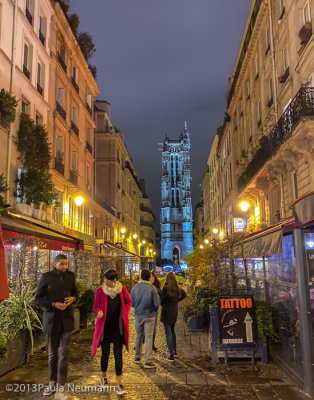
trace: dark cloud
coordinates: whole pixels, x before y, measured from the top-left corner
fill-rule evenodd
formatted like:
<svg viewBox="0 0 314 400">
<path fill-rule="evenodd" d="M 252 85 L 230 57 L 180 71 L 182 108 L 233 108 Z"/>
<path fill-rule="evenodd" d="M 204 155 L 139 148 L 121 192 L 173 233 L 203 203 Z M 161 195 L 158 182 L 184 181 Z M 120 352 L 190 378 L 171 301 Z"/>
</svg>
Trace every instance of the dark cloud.
<svg viewBox="0 0 314 400">
<path fill-rule="evenodd" d="M 124 132 L 127 145 L 133 159 L 138 174 L 146 180 L 146 186 L 158 216 L 160 204 L 161 155 L 158 146 L 166 133 L 174 139 L 178 136 L 187 119 L 191 134 L 192 146 L 191 157 L 193 205 L 197 203 L 200 193 L 199 186 L 202 181 L 211 144 L 217 127 L 221 124 L 226 107 L 227 80 L 231 74 L 247 17 L 251 0 L 76 0 L 72 0 L 72 10 L 79 14 L 81 22 L 80 29 L 88 31 L 94 36 L 97 52 L 93 60 L 99 70 L 97 82 L 100 89 L 100 97 L 111 102 L 111 118 L 115 126 Z"/>
</svg>

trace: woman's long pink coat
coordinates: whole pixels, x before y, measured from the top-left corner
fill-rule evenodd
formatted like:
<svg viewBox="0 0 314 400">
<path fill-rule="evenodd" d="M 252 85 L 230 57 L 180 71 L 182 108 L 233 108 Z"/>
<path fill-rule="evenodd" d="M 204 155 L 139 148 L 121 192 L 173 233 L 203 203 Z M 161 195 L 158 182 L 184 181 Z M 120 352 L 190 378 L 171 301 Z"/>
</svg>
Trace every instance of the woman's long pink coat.
<svg viewBox="0 0 314 400">
<path fill-rule="evenodd" d="M 95 356 L 102 334 L 104 327 L 106 319 L 108 302 L 108 297 L 103 291 L 102 287 L 98 287 L 95 294 L 95 299 L 93 309 L 96 316 L 101 309 L 103 312 L 103 318 L 96 318 L 94 335 L 93 339 L 92 348 L 92 355 Z M 121 299 L 121 308 L 123 324 L 123 331 L 125 342 L 126 349 L 128 350 L 129 336 L 129 328 L 128 313 L 132 303 L 131 298 L 125 286 L 122 286 L 122 290 L 119 295 Z"/>
</svg>

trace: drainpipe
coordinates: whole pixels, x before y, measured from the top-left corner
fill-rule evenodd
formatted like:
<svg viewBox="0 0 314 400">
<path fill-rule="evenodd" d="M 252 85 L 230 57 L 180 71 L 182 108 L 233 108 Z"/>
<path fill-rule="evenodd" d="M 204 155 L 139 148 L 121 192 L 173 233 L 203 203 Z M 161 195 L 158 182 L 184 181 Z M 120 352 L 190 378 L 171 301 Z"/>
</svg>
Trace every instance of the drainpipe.
<svg viewBox="0 0 314 400">
<path fill-rule="evenodd" d="M 273 31 L 273 27 L 272 8 L 272 4 L 271 0 L 268 0 L 268 7 L 269 21 L 270 43 L 270 55 L 271 59 L 272 75 L 273 87 L 274 105 L 276 121 L 278 121 L 278 107 L 277 88 L 277 84 L 276 86 L 277 78 L 275 62 L 274 40 Z"/>
<path fill-rule="evenodd" d="M 15 67 L 16 45 L 16 24 L 17 18 L 18 0 L 14 0 L 13 7 L 13 15 L 12 38 L 11 62 L 10 79 L 10 86 L 9 91 L 11 95 L 13 91 L 13 84 L 15 72 Z M 10 197 L 10 183 L 11 175 L 10 166 L 12 146 L 13 124 L 11 124 L 8 132 L 7 147 L 6 170 L 6 179 L 7 189 L 5 195 L 5 203 L 9 203 Z"/>
</svg>

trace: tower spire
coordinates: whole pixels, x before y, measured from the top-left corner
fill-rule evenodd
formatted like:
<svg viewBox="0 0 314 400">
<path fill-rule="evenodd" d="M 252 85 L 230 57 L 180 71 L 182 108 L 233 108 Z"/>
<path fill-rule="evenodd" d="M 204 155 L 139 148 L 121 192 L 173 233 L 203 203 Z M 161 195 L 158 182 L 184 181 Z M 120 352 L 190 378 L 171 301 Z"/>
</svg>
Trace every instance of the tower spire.
<svg viewBox="0 0 314 400">
<path fill-rule="evenodd" d="M 183 129 L 187 130 L 187 121 L 185 121 L 185 128 Z"/>
</svg>

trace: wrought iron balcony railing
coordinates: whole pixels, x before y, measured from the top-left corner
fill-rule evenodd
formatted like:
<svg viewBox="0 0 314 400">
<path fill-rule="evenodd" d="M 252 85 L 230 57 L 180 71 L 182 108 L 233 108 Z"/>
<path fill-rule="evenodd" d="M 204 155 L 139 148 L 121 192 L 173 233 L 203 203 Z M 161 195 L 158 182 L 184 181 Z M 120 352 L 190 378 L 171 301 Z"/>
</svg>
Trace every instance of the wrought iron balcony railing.
<svg viewBox="0 0 314 400">
<path fill-rule="evenodd" d="M 57 100 L 56 105 L 56 110 L 65 121 L 66 121 L 66 112 Z"/>
<path fill-rule="evenodd" d="M 43 97 L 43 89 L 39 83 L 37 83 L 37 90 Z"/>
<path fill-rule="evenodd" d="M 64 165 L 60 159 L 56 157 L 55 156 L 54 165 L 54 169 L 62 175 L 64 176 Z"/>
<path fill-rule="evenodd" d="M 271 131 L 268 136 L 263 136 L 260 141 L 260 147 L 255 154 L 243 173 L 241 175 L 238 180 L 238 187 L 241 192 L 248 184 L 251 180 L 272 156 L 276 154 L 282 144 L 289 139 L 297 125 L 303 117 L 314 117 L 314 87 L 305 87 L 300 89 Z"/>
<path fill-rule="evenodd" d="M 58 51 L 57 56 L 58 61 L 65 72 L 67 72 L 67 66 L 65 62 L 64 58 Z"/>
<path fill-rule="evenodd" d="M 72 77 L 71 82 L 72 80 L 72 84 L 78 94 L 79 94 L 79 87 L 77 83 L 76 82 L 74 77 Z"/>
<path fill-rule="evenodd" d="M 87 140 L 86 143 L 86 148 L 92 155 L 93 151 L 93 150 L 91 145 Z"/>
<path fill-rule="evenodd" d="M 88 103 L 86 101 L 86 107 L 91 116 L 92 116 L 92 110 Z"/>
<path fill-rule="evenodd" d="M 23 64 L 23 72 L 26 77 L 30 80 L 30 72 L 27 67 Z"/>
<path fill-rule="evenodd" d="M 71 122 L 71 129 L 78 137 L 79 135 L 79 129 L 76 124 L 72 121 Z"/>
<path fill-rule="evenodd" d="M 27 19 L 30 23 L 32 26 L 33 22 L 33 17 L 31 13 L 27 7 L 25 13 Z"/>
<path fill-rule="evenodd" d="M 45 37 L 41 31 L 39 31 L 39 38 L 41 42 L 43 45 L 44 46 L 45 46 L 45 42 L 46 38 Z"/>
</svg>

